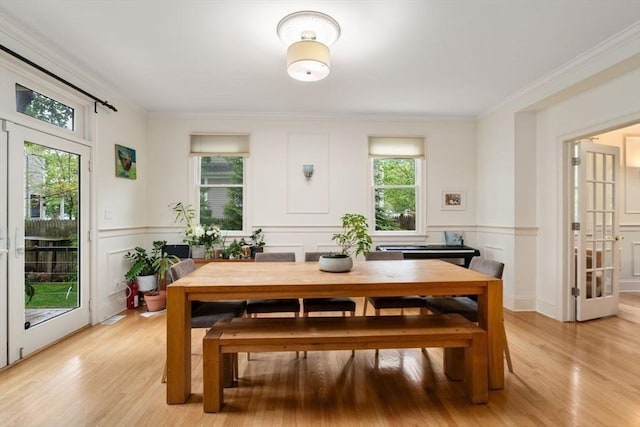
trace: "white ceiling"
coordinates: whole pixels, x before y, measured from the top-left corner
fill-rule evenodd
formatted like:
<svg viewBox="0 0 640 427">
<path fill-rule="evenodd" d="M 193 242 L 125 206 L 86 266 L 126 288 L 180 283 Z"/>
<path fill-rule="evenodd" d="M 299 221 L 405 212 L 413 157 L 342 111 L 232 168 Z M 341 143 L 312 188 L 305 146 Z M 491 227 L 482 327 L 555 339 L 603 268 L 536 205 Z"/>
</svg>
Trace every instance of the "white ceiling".
<svg viewBox="0 0 640 427">
<path fill-rule="evenodd" d="M 354 0 L 350 1 L 260 0 L 0 0 L 0 15 L 26 33 L 66 68 L 80 65 L 97 80 L 103 82 L 149 112 L 250 114 L 261 113 L 403 116 L 476 116 L 640 20 L 640 0 Z M 318 10 L 335 18 L 342 27 L 342 36 L 331 48 L 332 71 L 327 80 L 307 84 L 290 79 L 285 70 L 286 48 L 276 35 L 276 27 L 281 17 L 298 10 Z M 0 44 L 8 37 L 0 28 Z"/>
</svg>

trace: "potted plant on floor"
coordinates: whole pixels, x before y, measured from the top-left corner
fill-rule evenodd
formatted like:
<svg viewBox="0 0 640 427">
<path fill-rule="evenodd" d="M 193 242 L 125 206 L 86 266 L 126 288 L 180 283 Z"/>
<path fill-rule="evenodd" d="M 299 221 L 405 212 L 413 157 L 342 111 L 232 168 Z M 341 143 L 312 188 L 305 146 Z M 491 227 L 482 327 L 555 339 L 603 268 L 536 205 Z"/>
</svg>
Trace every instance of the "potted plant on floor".
<svg viewBox="0 0 640 427">
<path fill-rule="evenodd" d="M 319 267 L 321 271 L 336 272 L 345 272 L 350 271 L 353 265 L 353 261 L 352 257 L 361 254 L 365 255 L 369 253 L 372 242 L 367 221 L 363 215 L 347 213 L 341 217 L 342 222 L 343 232 L 334 234 L 332 238 L 341 248 L 341 252 L 324 255 L 319 258 Z"/>
<path fill-rule="evenodd" d="M 133 263 L 125 274 L 125 278 L 128 284 L 129 283 L 136 279 L 138 286 L 138 290 L 141 292 L 147 292 L 156 288 L 156 282 L 155 269 L 153 266 L 154 257 L 144 248 L 140 247 L 136 247 L 131 251 L 127 252 L 124 257 Z"/>
<path fill-rule="evenodd" d="M 138 284 L 139 290 L 144 293 L 144 299 L 147 305 L 148 311 L 158 311 L 164 309 L 166 305 L 166 294 L 163 289 L 166 289 L 166 274 L 174 263 L 180 261 L 177 257 L 172 255 L 168 255 L 162 248 L 166 245 L 166 241 L 154 241 L 152 252 L 147 252 L 144 248 L 138 247 L 131 251 L 125 254 L 125 258 L 132 260 L 133 264 L 125 276 L 126 281 L 137 280 Z M 145 284 L 141 286 L 139 274 L 147 273 L 148 276 L 152 277 L 153 284 L 149 290 L 149 285 Z"/>
</svg>

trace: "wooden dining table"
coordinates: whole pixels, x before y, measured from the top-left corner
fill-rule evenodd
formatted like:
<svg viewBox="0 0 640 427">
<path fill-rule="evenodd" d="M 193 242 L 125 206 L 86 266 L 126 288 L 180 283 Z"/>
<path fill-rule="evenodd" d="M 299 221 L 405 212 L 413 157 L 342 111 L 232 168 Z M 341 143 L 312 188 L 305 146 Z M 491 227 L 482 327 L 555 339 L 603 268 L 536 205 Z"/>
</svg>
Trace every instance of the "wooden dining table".
<svg viewBox="0 0 640 427">
<path fill-rule="evenodd" d="M 390 262 L 356 261 L 352 270 L 346 273 L 332 273 L 320 271 L 317 263 L 306 262 L 276 263 L 209 263 L 167 287 L 167 404 L 184 404 L 191 396 L 191 301 L 208 301 L 238 299 L 389 296 L 420 295 L 465 295 L 474 294 L 478 296 L 478 325 L 487 331 L 489 389 L 500 389 L 504 387 L 503 344 L 501 332 L 503 317 L 502 280 L 440 260 L 403 260 Z"/>
</svg>

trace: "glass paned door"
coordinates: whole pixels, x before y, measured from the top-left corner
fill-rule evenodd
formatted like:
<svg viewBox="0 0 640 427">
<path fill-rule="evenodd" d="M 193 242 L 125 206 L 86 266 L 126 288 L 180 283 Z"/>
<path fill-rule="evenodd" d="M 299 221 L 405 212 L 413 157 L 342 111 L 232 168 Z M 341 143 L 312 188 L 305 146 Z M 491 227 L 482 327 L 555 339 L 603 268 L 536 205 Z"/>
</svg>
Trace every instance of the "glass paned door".
<svg viewBox="0 0 640 427">
<path fill-rule="evenodd" d="M 7 182 L 8 172 L 8 147 L 7 140 L 8 136 L 6 132 L 0 130 L 0 369 L 8 364 L 8 327 L 6 322 L 8 305 L 7 301 L 8 293 L 8 271 L 7 267 L 8 263 L 8 246 L 9 244 L 7 232 L 8 228 L 7 215 L 7 193 L 8 187 Z"/>
<path fill-rule="evenodd" d="M 616 314 L 618 306 L 619 253 L 618 249 L 619 229 L 617 210 L 617 189 L 619 148 L 588 142 L 580 142 L 576 150 L 580 159 L 576 174 L 576 188 L 574 205 L 577 215 L 575 215 L 579 230 L 574 233 L 577 293 L 576 298 L 576 319 L 582 321 Z"/>
<path fill-rule="evenodd" d="M 9 315 L 9 364 L 42 347 L 84 326 L 89 323 L 88 250 L 88 174 L 89 148 L 83 145 L 10 124 L 8 135 L 8 186 L 9 216 L 8 227 L 12 242 L 8 255 L 9 283 L 8 311 Z"/>
</svg>

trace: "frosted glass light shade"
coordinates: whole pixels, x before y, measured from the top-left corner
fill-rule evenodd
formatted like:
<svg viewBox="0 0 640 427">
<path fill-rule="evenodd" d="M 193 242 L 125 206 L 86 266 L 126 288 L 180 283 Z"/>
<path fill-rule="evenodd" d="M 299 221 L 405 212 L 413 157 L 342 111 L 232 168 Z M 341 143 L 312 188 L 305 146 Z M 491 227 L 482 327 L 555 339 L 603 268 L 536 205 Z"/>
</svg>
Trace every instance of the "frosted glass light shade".
<svg viewBox="0 0 640 427">
<path fill-rule="evenodd" d="M 325 44 L 310 40 L 303 40 L 290 45 L 287 52 L 287 72 L 294 79 L 302 81 L 316 81 L 321 80 L 328 76 L 330 72 L 330 54 L 329 49 Z"/>
</svg>

